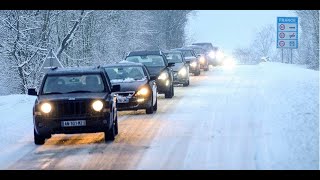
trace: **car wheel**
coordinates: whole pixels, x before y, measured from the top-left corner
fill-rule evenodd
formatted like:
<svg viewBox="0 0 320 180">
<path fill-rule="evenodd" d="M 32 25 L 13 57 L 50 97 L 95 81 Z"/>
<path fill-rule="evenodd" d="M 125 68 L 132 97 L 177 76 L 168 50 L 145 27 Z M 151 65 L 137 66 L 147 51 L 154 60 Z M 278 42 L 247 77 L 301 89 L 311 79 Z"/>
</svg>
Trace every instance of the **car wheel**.
<svg viewBox="0 0 320 180">
<path fill-rule="evenodd" d="M 199 76 L 200 74 L 200 70 L 194 73 L 195 76 Z"/>
<path fill-rule="evenodd" d="M 34 128 L 34 143 L 37 145 L 43 145 L 45 142 L 45 138 L 44 137 L 37 134 Z"/>
<path fill-rule="evenodd" d="M 146 108 L 146 114 L 153 114 L 153 109 L 154 111 L 153 104 L 153 96 L 151 102 L 150 107 Z"/>
<path fill-rule="evenodd" d="M 187 81 L 187 82 L 182 85 L 185 87 L 189 86 L 190 82 L 190 80 Z"/>
<path fill-rule="evenodd" d="M 156 101 L 154 106 L 153 107 L 153 111 L 157 111 L 157 99 L 156 97 Z"/>
<path fill-rule="evenodd" d="M 112 127 L 104 132 L 105 138 L 105 142 L 112 141 L 115 139 L 116 133 L 115 121 L 112 121 L 115 123 L 112 123 Z M 115 115 L 112 115 L 112 119 L 113 117 Z"/>
<path fill-rule="evenodd" d="M 174 89 L 173 91 L 174 87 L 173 89 L 173 84 L 171 84 L 171 87 L 169 92 L 165 93 L 165 98 L 172 98 L 174 95 Z"/>
<path fill-rule="evenodd" d="M 115 125 L 115 135 L 118 135 L 118 116 L 116 111 Z"/>
</svg>

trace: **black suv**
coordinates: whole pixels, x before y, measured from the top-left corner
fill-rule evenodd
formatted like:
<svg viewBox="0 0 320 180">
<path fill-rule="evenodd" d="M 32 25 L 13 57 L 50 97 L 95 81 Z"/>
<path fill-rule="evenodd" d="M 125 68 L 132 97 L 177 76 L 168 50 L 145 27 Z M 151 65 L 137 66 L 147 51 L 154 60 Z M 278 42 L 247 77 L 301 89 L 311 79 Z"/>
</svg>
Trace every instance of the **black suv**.
<svg viewBox="0 0 320 180">
<path fill-rule="evenodd" d="M 105 141 L 114 140 L 118 133 L 117 110 L 117 98 L 112 92 L 120 90 L 120 85 L 112 86 L 108 77 L 108 76 L 102 68 L 98 67 L 88 67 L 86 68 L 73 68 L 51 69 L 44 77 L 44 78 L 37 94 L 36 89 L 28 89 L 28 95 L 33 95 L 37 96 L 33 110 L 34 132 L 34 140 L 35 144 L 40 145 L 44 144 L 46 139 L 50 138 L 52 134 L 63 134 L 86 133 L 105 132 Z"/>
<path fill-rule="evenodd" d="M 141 63 L 145 65 L 150 73 L 152 79 L 156 78 L 156 82 L 159 94 L 165 94 L 165 98 L 172 98 L 174 95 L 174 88 L 173 71 L 171 67 L 174 66 L 174 63 L 169 63 L 162 51 L 157 50 L 159 51 L 134 51 L 129 53 L 126 58 L 126 61 Z"/>
</svg>

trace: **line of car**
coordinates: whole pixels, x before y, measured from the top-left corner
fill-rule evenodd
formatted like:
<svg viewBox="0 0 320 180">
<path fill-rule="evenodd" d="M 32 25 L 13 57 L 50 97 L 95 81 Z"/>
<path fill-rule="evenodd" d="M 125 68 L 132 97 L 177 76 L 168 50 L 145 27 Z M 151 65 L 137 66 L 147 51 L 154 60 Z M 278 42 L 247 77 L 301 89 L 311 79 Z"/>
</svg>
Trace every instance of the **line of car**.
<svg viewBox="0 0 320 180">
<path fill-rule="evenodd" d="M 34 144 L 39 145 L 44 144 L 46 139 L 50 139 L 52 134 L 62 134 L 86 133 L 105 132 L 105 141 L 113 141 L 118 133 L 118 111 L 135 110 L 144 109 L 147 114 L 151 114 L 157 111 L 158 107 L 158 94 L 164 94 L 165 98 L 170 98 L 174 97 L 174 84 L 181 84 L 185 87 L 189 86 L 190 82 L 190 72 L 197 76 L 201 74 L 200 68 L 207 72 L 211 63 L 210 59 L 213 47 L 208 50 L 197 44 L 185 47 L 173 49 L 168 51 L 134 51 L 129 53 L 124 60 L 117 63 L 95 67 L 61 68 L 52 68 L 44 77 L 38 91 L 34 88 L 28 89 L 28 94 L 37 96 L 33 109 L 34 137 Z M 208 42 L 201 45 L 207 46 Z"/>
</svg>

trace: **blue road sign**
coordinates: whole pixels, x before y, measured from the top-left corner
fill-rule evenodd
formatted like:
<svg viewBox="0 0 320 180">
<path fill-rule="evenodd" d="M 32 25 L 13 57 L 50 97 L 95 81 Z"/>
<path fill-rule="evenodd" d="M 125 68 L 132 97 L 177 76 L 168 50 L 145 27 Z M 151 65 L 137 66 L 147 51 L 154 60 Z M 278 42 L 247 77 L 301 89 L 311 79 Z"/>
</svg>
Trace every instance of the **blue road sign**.
<svg viewBox="0 0 320 180">
<path fill-rule="evenodd" d="M 277 17 L 277 48 L 289 48 L 294 49 L 298 48 L 298 17 Z"/>
</svg>

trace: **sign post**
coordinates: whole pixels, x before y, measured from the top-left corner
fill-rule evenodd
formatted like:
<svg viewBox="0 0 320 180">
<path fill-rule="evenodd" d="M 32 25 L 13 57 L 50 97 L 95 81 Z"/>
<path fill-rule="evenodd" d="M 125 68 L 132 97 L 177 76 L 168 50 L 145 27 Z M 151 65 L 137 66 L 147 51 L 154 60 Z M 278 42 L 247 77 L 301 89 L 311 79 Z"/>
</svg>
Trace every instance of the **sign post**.
<svg viewBox="0 0 320 180">
<path fill-rule="evenodd" d="M 277 17 L 277 48 L 281 48 L 282 50 L 282 63 L 283 61 L 283 49 L 286 48 L 291 50 L 291 58 L 290 62 L 292 63 L 292 49 L 297 49 L 298 47 L 298 17 Z"/>
</svg>

